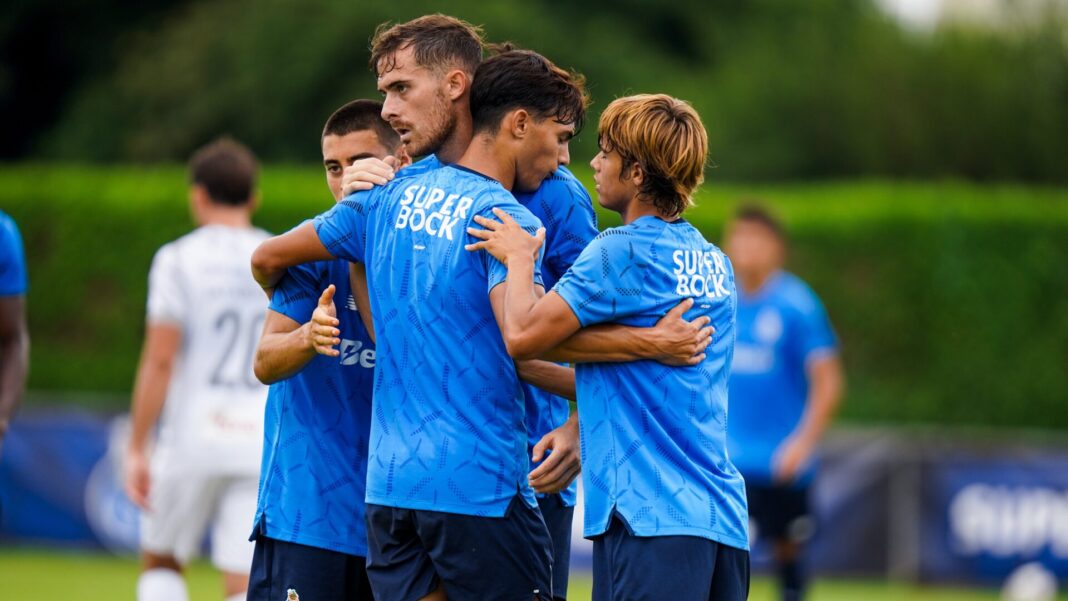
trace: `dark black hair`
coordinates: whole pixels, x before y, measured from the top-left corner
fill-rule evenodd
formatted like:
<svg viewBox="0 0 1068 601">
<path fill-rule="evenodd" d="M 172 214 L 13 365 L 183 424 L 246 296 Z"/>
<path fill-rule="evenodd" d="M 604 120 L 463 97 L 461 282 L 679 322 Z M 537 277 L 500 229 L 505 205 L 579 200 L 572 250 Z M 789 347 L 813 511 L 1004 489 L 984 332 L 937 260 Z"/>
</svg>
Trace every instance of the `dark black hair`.
<svg viewBox="0 0 1068 601">
<path fill-rule="evenodd" d="M 327 120 L 322 133 L 322 137 L 329 135 L 343 136 L 353 132 L 369 130 L 376 132 L 378 139 L 385 149 L 392 153 L 400 143 L 400 137 L 381 116 L 382 103 L 378 101 L 365 99 L 360 99 L 349 102 L 337 109 Z"/>
<path fill-rule="evenodd" d="M 560 123 L 575 124 L 577 133 L 583 124 L 588 100 L 582 76 L 559 68 L 540 54 L 525 50 L 509 50 L 488 58 L 477 68 L 471 90 L 470 105 L 475 132 L 496 132 L 504 115 L 514 109 L 523 108 L 539 119 L 552 118 Z"/>
</svg>

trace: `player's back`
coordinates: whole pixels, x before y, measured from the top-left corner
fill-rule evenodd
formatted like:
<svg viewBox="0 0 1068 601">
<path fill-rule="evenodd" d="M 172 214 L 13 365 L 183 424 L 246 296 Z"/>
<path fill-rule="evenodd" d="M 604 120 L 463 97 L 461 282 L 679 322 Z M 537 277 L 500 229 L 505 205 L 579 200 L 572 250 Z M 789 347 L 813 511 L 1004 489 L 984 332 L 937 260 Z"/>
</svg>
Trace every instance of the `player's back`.
<svg viewBox="0 0 1068 601">
<path fill-rule="evenodd" d="M 587 493 L 586 532 L 589 536 L 603 532 L 613 511 L 618 511 L 638 536 L 673 535 L 702 536 L 744 549 L 747 545 L 743 481 L 726 454 L 727 380 L 733 350 L 736 300 L 733 271 L 725 255 L 684 220 L 669 222 L 649 216 L 599 234 L 554 289 L 574 309 L 583 327 L 607 321 L 648 328 L 685 297 L 696 302 L 685 318 L 709 317 L 716 333 L 703 363 L 690 367 L 668 367 L 652 361 L 581 364 L 576 368 L 586 490 L 597 489 L 595 495 Z"/>
<path fill-rule="evenodd" d="M 182 330 L 182 344 L 172 375 L 163 414 L 157 456 L 160 461 L 172 461 L 221 473 L 256 474 L 259 466 L 266 387 L 256 380 L 252 370 L 252 358 L 264 319 L 266 299 L 248 270 L 253 250 L 269 235 L 260 229 L 206 225 L 160 248 L 154 260 L 150 277 L 148 312 L 150 321 L 174 324 Z"/>
<path fill-rule="evenodd" d="M 366 232 L 356 251 L 367 254 L 344 257 L 365 262 L 378 343 L 367 501 L 381 505 L 500 517 L 518 490 L 531 506 L 535 502 L 526 478 L 527 466 L 523 400 L 512 360 L 508 357 L 487 292 L 506 277 L 506 269 L 485 252 L 466 252 L 464 245 L 474 240 L 465 232 L 474 215 L 493 216 L 492 207 L 504 208 L 532 232 L 541 224 L 496 181 L 461 167 L 450 165 L 411 177 L 401 175 L 387 186 L 347 200 L 316 222 L 321 241 L 343 257 L 337 247 Z M 366 220 L 364 225 L 330 224 L 331 214 Z"/>
</svg>

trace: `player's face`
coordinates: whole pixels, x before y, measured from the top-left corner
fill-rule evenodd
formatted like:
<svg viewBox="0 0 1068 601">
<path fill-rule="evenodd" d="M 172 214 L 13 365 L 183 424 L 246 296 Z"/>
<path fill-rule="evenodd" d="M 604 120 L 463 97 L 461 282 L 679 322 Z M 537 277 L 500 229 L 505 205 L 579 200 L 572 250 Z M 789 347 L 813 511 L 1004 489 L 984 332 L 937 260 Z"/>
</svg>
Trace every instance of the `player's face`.
<svg viewBox="0 0 1068 601">
<path fill-rule="evenodd" d="M 594 171 L 595 188 L 599 204 L 607 209 L 618 212 L 622 212 L 634 197 L 636 193 L 636 188 L 632 182 L 623 177 L 623 161 L 621 156 L 618 152 L 601 149 L 590 163 Z"/>
<path fill-rule="evenodd" d="M 736 270 L 741 273 L 759 274 L 769 273 L 782 266 L 783 256 L 783 246 L 777 236 L 765 226 L 759 223 L 741 220 L 733 222 L 727 230 L 724 243 L 724 247 Z"/>
<path fill-rule="evenodd" d="M 570 164 L 569 143 L 574 134 L 575 124 L 563 124 L 551 118 L 540 120 L 532 120 L 528 135 L 524 138 L 517 158 L 516 178 L 513 189 L 522 192 L 535 192 L 544 180 L 552 175 L 560 166 Z"/>
<path fill-rule="evenodd" d="M 377 134 L 374 130 L 362 130 L 349 133 L 341 136 L 333 135 L 324 136 L 322 140 L 323 163 L 326 173 L 327 182 L 335 201 L 340 201 L 342 197 L 342 179 L 344 168 L 357 160 L 370 157 L 383 159 L 390 154 L 389 150 L 382 145 Z"/>
<path fill-rule="evenodd" d="M 395 52 L 393 69 L 378 76 L 378 88 L 384 97 L 382 116 L 398 134 L 409 155 L 414 157 L 426 155 L 438 151 L 455 128 L 456 118 L 452 105 L 446 93 L 445 76 L 417 64 L 412 48 L 405 48 Z"/>
</svg>

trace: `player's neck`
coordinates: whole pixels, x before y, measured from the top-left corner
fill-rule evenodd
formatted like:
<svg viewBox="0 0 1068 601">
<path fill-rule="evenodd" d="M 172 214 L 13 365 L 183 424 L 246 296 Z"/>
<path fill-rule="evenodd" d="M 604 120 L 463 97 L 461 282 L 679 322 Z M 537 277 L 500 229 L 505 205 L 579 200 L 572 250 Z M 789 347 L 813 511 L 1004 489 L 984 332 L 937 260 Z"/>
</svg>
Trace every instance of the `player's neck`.
<svg viewBox="0 0 1068 601">
<path fill-rule="evenodd" d="M 514 187 L 516 170 L 514 156 L 500 147 L 495 136 L 480 135 L 474 137 L 464 153 L 456 162 L 456 164 L 484 175 L 497 181 L 509 191 Z"/>
<path fill-rule="evenodd" d="M 208 206 L 201 208 L 196 220 L 199 226 L 222 226 L 239 229 L 252 227 L 250 212 L 247 207 Z"/>
<path fill-rule="evenodd" d="M 765 270 L 744 272 L 740 271 L 736 272 L 737 277 L 743 291 L 748 295 L 753 295 L 759 292 L 765 286 L 772 276 L 778 269 Z"/>
<path fill-rule="evenodd" d="M 438 159 L 444 163 L 457 163 L 464 155 L 466 151 L 471 145 L 473 137 L 473 125 L 469 116 L 466 118 L 458 118 L 452 131 L 441 147 L 436 150 L 435 154 Z"/>
<path fill-rule="evenodd" d="M 678 220 L 680 216 L 666 216 L 659 211 L 654 204 L 641 200 L 636 194 L 619 213 L 624 225 L 630 224 L 640 218 L 648 216 L 652 216 L 657 217 L 667 222 L 673 222 Z"/>
</svg>

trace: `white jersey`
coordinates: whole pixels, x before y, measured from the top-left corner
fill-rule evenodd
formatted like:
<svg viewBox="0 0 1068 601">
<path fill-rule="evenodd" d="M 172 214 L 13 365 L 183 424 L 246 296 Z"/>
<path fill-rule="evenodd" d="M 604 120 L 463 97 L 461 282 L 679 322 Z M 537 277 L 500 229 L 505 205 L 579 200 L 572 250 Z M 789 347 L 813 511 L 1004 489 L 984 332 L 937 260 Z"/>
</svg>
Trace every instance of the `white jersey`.
<svg viewBox="0 0 1068 601">
<path fill-rule="evenodd" d="M 270 235 L 259 229 L 211 225 L 202 227 L 162 247 L 155 255 L 149 277 L 147 316 L 148 322 L 174 324 L 182 329 L 182 342 L 174 367 L 160 423 L 160 432 L 154 460 L 173 469 L 188 469 L 197 473 L 258 474 L 261 456 L 264 412 L 267 388 L 255 378 L 251 364 L 263 325 L 267 299 L 251 274 L 250 263 L 253 250 Z"/>
</svg>

